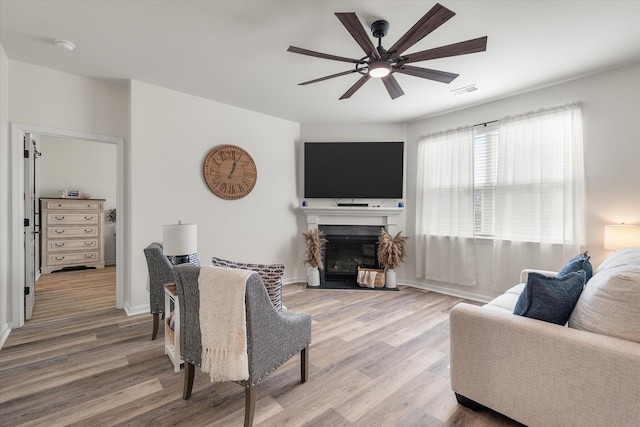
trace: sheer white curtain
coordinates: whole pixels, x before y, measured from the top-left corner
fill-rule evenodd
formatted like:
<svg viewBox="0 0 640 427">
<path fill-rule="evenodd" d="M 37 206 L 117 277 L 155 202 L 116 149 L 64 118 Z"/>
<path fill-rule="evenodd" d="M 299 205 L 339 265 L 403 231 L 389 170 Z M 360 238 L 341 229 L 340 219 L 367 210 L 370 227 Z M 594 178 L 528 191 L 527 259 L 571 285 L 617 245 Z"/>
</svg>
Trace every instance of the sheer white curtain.
<svg viewBox="0 0 640 427">
<path fill-rule="evenodd" d="M 476 261 L 474 243 L 473 168 L 473 134 L 471 126 L 422 137 L 419 141 L 416 216 L 416 253 L 416 277 L 470 286 L 476 285 Z"/>
<path fill-rule="evenodd" d="M 497 154 L 497 175 L 495 195 L 493 270 L 492 290 L 503 291 L 516 284 L 520 270 L 526 268 L 552 269 L 561 267 L 566 260 L 579 253 L 585 240 L 585 189 L 581 109 L 580 104 L 575 103 L 563 106 L 505 118 L 500 121 Z"/>
</svg>

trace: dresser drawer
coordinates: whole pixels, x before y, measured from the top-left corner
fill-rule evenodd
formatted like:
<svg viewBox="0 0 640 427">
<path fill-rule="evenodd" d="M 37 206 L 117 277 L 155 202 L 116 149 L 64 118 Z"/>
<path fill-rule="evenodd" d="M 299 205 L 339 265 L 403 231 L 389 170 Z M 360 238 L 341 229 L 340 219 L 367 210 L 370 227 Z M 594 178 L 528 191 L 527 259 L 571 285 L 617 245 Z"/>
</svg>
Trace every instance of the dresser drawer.
<svg viewBox="0 0 640 427">
<path fill-rule="evenodd" d="M 78 224 L 98 224 L 99 217 L 97 213 L 47 213 L 47 221 L 49 226 L 54 226 L 58 224 L 66 225 L 71 224 L 73 225 Z"/>
<path fill-rule="evenodd" d="M 80 265 L 84 263 L 90 262 L 94 262 L 98 260 L 98 251 L 89 251 L 87 252 L 74 253 L 56 254 L 47 254 L 47 264 L 51 266 L 62 265 Z"/>
<path fill-rule="evenodd" d="M 102 209 L 103 202 L 98 200 L 59 200 L 44 200 L 43 203 L 42 209 L 57 210 L 98 210 Z"/>
<path fill-rule="evenodd" d="M 54 227 L 47 228 L 47 237 L 50 238 L 80 237 L 95 237 L 99 236 L 99 227 L 95 226 L 79 227 Z"/>
<path fill-rule="evenodd" d="M 47 240 L 47 251 L 52 252 L 68 251 L 98 249 L 98 245 L 99 243 L 98 239 L 79 239 L 75 240 Z"/>
</svg>

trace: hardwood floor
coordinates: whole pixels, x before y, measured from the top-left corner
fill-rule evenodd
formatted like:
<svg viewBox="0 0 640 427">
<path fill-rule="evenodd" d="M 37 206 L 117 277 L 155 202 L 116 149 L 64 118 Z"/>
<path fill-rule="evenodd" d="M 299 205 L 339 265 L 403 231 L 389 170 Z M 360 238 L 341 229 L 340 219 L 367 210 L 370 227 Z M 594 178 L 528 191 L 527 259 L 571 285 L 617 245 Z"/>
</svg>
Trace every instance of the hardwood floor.
<svg viewBox="0 0 640 427">
<path fill-rule="evenodd" d="M 400 292 L 305 290 L 301 283 L 284 287 L 284 303 L 291 310 L 308 312 L 314 315 L 308 383 L 300 384 L 299 356 L 294 357 L 266 378 L 257 389 L 255 426 L 512 426 L 515 422 L 488 411 L 474 412 L 457 404 L 449 384 L 449 332 L 448 311 L 461 299 L 402 286 Z M 174 374 L 170 360 L 164 353 L 162 336 L 151 342 L 152 315 L 126 316 L 123 311 L 109 308 L 64 319 L 32 322 L 12 332 L 0 353 L 0 425 L 66 425 L 99 426 L 105 425 L 158 426 L 178 425 L 193 426 L 242 426 L 245 391 L 235 383 L 212 384 L 197 368 L 192 397 L 189 401 L 182 400 L 183 372 Z"/>
<path fill-rule="evenodd" d="M 41 275 L 36 283 L 35 304 L 31 319 L 27 323 L 61 318 L 114 308 L 116 299 L 116 266 L 109 266 L 102 269 L 93 269 L 69 271 L 64 271 Z"/>
</svg>

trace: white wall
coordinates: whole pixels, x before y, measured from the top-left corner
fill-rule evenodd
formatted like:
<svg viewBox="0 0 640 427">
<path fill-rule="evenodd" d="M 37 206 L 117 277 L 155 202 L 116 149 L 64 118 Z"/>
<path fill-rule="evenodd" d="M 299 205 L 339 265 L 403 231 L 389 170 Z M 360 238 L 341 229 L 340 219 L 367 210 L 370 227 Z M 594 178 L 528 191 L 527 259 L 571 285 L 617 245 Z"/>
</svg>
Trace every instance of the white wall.
<svg viewBox="0 0 640 427">
<path fill-rule="evenodd" d="M 180 221 L 198 224 L 198 251 L 202 265 L 208 265 L 212 256 L 247 262 L 281 262 L 285 264 L 285 281 L 297 280 L 301 266 L 298 256 L 298 229 L 296 221 L 298 201 L 296 190 L 296 146 L 300 131 L 299 124 L 140 82 L 131 81 L 131 143 L 129 155 L 128 207 L 131 218 L 129 246 L 131 267 L 131 293 L 125 299 L 131 303 L 130 310 L 135 312 L 148 304 L 147 271 L 143 250 L 149 243 L 162 240 L 162 225 Z M 210 191 L 203 178 L 203 162 L 210 149 L 221 144 L 235 144 L 247 150 L 257 164 L 258 178 L 253 191 L 244 198 L 232 201 L 221 199 Z"/>
<path fill-rule="evenodd" d="M 116 207 L 116 146 L 112 144 L 36 135 L 37 147 L 42 156 L 38 160 L 39 167 L 36 176 L 40 185 L 40 197 L 58 197 L 61 189 L 78 189 L 83 193 L 90 194 L 92 198 L 105 199 L 105 264 L 112 265 L 116 263 L 116 255 L 114 225 L 106 220 L 107 212 Z"/>
<path fill-rule="evenodd" d="M 603 235 L 604 225 L 617 223 L 640 224 L 640 137 L 637 128 L 640 117 L 640 97 L 638 91 L 640 84 L 640 63 L 631 66 L 583 78 L 471 108 L 408 124 L 408 158 L 412 160 L 408 165 L 408 206 L 415 205 L 415 194 L 417 143 L 420 136 L 436 131 L 495 120 L 503 116 L 576 101 L 582 101 L 584 137 L 585 170 L 587 185 L 587 237 L 586 248 L 590 253 L 595 267 L 611 252 L 603 250 Z M 473 293 L 480 299 L 486 299 L 494 295 L 488 288 L 490 277 L 485 267 L 481 273 L 480 282 L 477 289 L 443 284 L 434 284 L 415 278 L 415 260 L 411 257 L 406 266 L 406 280 L 418 286 L 426 286 L 458 294 Z M 407 209 L 407 227 L 415 234 L 415 210 Z M 522 266 L 535 268 L 554 269 L 561 267 L 565 260 L 558 260 L 555 266 Z M 415 253 L 414 238 L 409 243 L 409 253 Z M 489 248 L 478 255 L 487 262 Z"/>
<path fill-rule="evenodd" d="M 10 285 L 9 254 L 8 256 L 10 228 L 9 222 L 10 194 L 10 162 L 8 112 L 9 101 L 8 92 L 8 59 L 2 46 L 0 43 L 0 349 L 9 334 L 9 324 L 11 317 L 11 308 L 12 294 Z"/>
<path fill-rule="evenodd" d="M 9 121 L 96 134 L 120 137 L 124 138 L 128 130 L 128 86 L 79 76 L 29 64 L 19 61 L 9 60 L 9 96 L 10 102 Z"/>
</svg>

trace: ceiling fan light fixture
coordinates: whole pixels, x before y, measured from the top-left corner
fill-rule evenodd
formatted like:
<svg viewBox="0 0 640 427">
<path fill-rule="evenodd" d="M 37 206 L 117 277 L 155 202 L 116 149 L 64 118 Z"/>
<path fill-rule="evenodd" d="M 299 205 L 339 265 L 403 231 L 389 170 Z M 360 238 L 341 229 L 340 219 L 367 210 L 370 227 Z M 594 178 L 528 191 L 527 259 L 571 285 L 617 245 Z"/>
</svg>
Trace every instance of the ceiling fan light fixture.
<svg viewBox="0 0 640 427">
<path fill-rule="evenodd" d="M 368 68 L 368 72 L 369 76 L 376 78 L 381 78 L 386 76 L 391 73 L 390 65 L 387 61 L 383 60 L 377 60 L 370 64 Z"/>
</svg>

